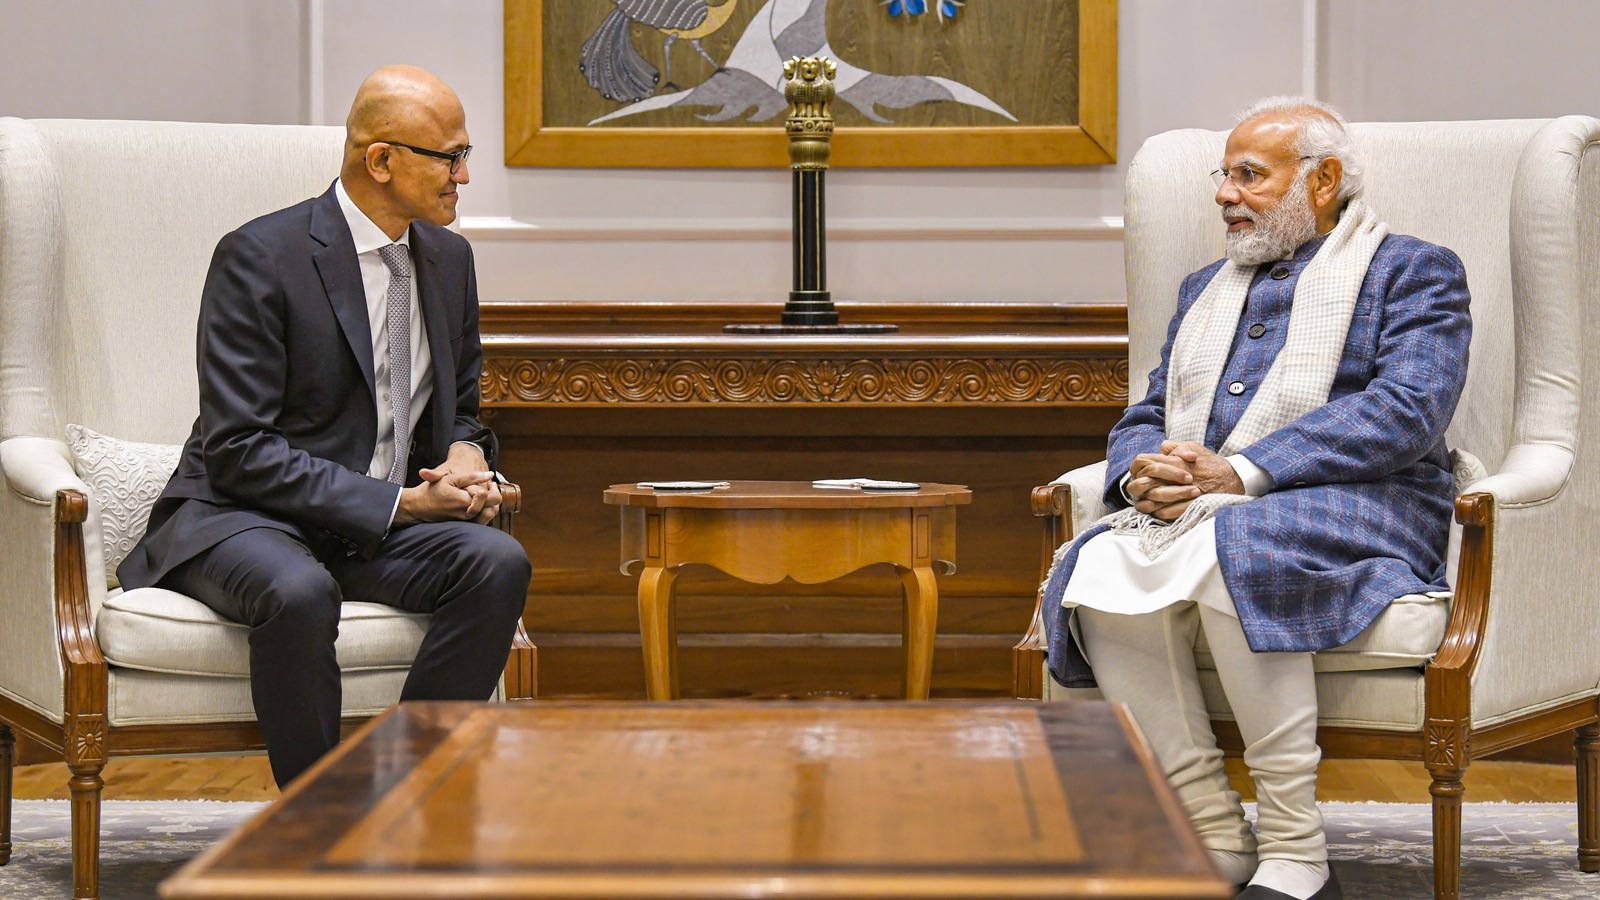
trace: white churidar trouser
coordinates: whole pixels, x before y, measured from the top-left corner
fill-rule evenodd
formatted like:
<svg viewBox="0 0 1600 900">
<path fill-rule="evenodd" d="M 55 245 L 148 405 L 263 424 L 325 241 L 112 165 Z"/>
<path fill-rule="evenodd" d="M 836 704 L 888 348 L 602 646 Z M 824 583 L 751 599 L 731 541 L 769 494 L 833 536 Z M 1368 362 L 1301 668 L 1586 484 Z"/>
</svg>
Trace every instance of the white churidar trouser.
<svg viewBox="0 0 1600 900">
<path fill-rule="evenodd" d="M 1168 597 L 1152 611 L 1133 611 L 1149 604 L 1149 594 L 1166 593 L 1142 573 L 1108 571 L 1097 563 L 1110 562 L 1118 554 L 1090 553 L 1087 559 L 1096 571 L 1084 572 L 1082 551 L 1071 581 L 1104 587 L 1123 579 L 1127 589 L 1088 605 L 1077 583 L 1065 591 L 1070 605 L 1077 605 L 1077 625 L 1081 644 L 1106 699 L 1125 703 L 1146 735 L 1206 848 L 1309 863 L 1323 863 L 1327 857 L 1322 818 L 1315 802 L 1316 769 L 1321 755 L 1316 740 L 1317 705 L 1311 653 L 1253 652 L 1249 647 L 1216 560 L 1213 527 L 1186 534 L 1179 542 L 1209 543 L 1209 559 L 1197 573 L 1193 555 L 1168 587 L 1184 581 L 1184 598 Z M 1256 835 L 1252 835 L 1236 792 L 1231 791 L 1201 693 L 1193 648 L 1199 628 L 1204 628 L 1223 688 L 1245 743 L 1244 760 L 1255 782 L 1259 799 Z M 1118 535 L 1106 534 L 1091 540 L 1082 550 Z"/>
</svg>

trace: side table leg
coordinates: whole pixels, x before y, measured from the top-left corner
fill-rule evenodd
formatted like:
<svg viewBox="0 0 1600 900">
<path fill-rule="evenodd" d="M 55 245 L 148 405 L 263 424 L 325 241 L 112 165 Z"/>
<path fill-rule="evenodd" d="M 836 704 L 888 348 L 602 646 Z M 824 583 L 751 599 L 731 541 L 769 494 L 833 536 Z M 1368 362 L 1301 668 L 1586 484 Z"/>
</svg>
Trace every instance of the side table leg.
<svg viewBox="0 0 1600 900">
<path fill-rule="evenodd" d="M 933 570 L 926 567 L 904 568 L 896 567 L 903 584 L 903 613 L 902 646 L 904 661 L 903 693 L 906 699 L 925 699 L 929 697 L 938 609 L 937 587 Z"/>
<path fill-rule="evenodd" d="M 675 590 L 676 568 L 646 567 L 642 573 L 638 590 L 640 626 L 648 698 L 653 701 L 675 700 L 680 696 L 677 658 L 678 654 L 675 607 Z"/>
</svg>

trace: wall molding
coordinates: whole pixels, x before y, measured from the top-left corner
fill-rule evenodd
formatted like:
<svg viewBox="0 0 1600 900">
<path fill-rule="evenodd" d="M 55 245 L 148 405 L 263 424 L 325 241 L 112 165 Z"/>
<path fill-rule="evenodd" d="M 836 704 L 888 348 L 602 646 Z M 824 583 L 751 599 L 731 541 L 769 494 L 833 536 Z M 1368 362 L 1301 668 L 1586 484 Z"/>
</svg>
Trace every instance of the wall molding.
<svg viewBox="0 0 1600 900">
<path fill-rule="evenodd" d="M 305 10 L 306 19 L 305 78 L 307 125 L 327 125 L 325 110 L 326 67 L 325 59 L 326 31 L 326 11 L 325 0 L 307 0 Z"/>
<path fill-rule="evenodd" d="M 1314 99 L 1320 99 L 1320 0 L 1302 0 L 1302 96 Z"/>
<path fill-rule="evenodd" d="M 713 241 L 790 242 L 791 226 L 787 219 L 709 219 L 693 218 L 550 220 L 532 222 L 508 217 L 464 216 L 460 219 L 461 234 L 474 241 L 525 241 L 646 242 Z M 834 219 L 827 224 L 828 237 L 834 241 L 1086 241 L 1120 241 L 1123 237 L 1123 218 L 1118 216 L 1023 219 L 985 219 L 934 221 L 923 219 Z"/>
</svg>

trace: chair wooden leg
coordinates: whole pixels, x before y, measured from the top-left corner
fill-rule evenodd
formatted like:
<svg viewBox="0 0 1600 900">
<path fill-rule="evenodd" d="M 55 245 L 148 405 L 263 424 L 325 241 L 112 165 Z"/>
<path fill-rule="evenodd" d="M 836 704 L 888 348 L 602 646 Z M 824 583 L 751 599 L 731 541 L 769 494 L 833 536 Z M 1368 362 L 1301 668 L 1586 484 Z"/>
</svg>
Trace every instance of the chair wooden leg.
<svg viewBox="0 0 1600 900">
<path fill-rule="evenodd" d="M 1600 872 L 1600 723 L 1591 723 L 1577 728 L 1575 741 L 1577 774 L 1577 794 L 1579 825 L 1579 869 L 1584 872 Z"/>
<path fill-rule="evenodd" d="M 12 811 L 13 771 L 15 748 L 15 737 L 9 725 L 0 722 L 0 867 L 9 862 L 12 850 L 11 833 Z"/>
<path fill-rule="evenodd" d="M 100 842 L 100 804 L 104 784 L 101 774 L 106 760 L 102 757 L 95 760 L 69 764 L 73 776 L 69 783 L 71 797 L 72 847 L 74 891 L 72 900 L 98 900 L 98 869 Z"/>
<path fill-rule="evenodd" d="M 1432 778 L 1429 790 L 1432 797 L 1435 900 L 1459 900 L 1462 801 L 1464 792 L 1463 778 L 1466 766 L 1451 768 L 1429 765 Z"/>
</svg>

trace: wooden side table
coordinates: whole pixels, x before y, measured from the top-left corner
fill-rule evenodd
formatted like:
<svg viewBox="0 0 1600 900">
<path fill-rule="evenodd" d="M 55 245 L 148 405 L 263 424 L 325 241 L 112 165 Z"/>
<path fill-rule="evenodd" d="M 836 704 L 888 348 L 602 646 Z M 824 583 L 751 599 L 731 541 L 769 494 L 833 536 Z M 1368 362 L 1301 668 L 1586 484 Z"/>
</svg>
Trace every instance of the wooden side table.
<svg viewBox="0 0 1600 900">
<path fill-rule="evenodd" d="M 924 700 L 929 694 L 938 606 L 935 566 L 945 575 L 955 570 L 955 506 L 971 503 L 971 491 L 961 485 L 923 484 L 919 490 L 888 492 L 817 488 L 806 482 L 743 481 L 716 490 L 659 492 L 629 484 L 613 485 L 604 492 L 605 503 L 621 506 L 621 569 L 624 574 L 640 573 L 638 600 L 647 690 L 650 700 L 678 699 L 679 691 L 674 583 L 680 566 L 701 563 L 748 582 L 773 585 L 787 578 L 806 584 L 827 582 L 874 563 L 892 563 L 902 582 L 904 605 L 902 633 L 905 697 Z"/>
</svg>

